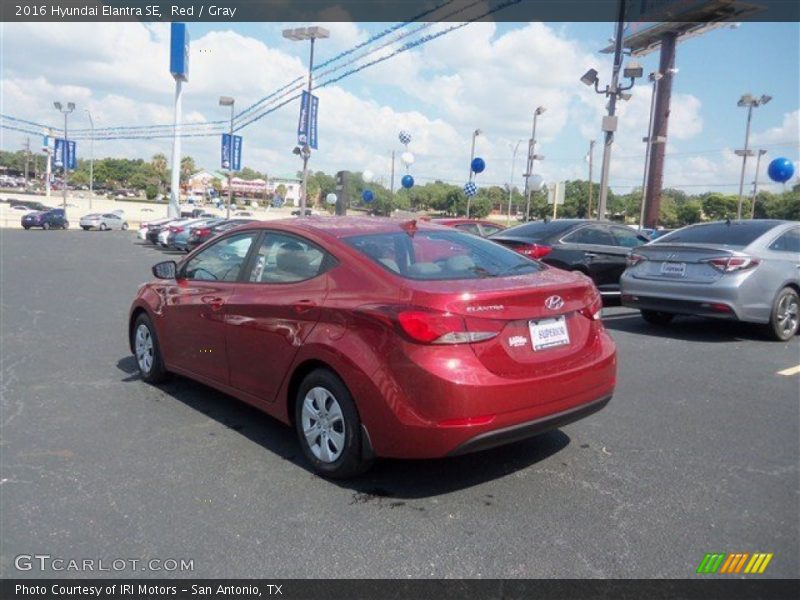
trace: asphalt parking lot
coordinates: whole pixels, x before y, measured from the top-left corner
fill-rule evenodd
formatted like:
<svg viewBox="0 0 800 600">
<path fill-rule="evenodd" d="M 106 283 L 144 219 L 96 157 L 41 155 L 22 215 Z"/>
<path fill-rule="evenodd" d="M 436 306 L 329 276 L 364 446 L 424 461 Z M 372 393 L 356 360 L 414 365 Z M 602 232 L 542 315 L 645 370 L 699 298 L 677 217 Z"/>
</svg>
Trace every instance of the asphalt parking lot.
<svg viewBox="0 0 800 600">
<path fill-rule="evenodd" d="M 605 323 L 619 346 L 618 393 L 603 412 L 538 438 L 474 455 L 433 461 L 381 461 L 359 480 L 332 483 L 309 471 L 291 430 L 251 408 L 202 385 L 178 377 L 158 388 L 140 382 L 126 339 L 127 310 L 138 285 L 150 277 L 150 265 L 172 254 L 141 244 L 132 232 L 34 231 L 1 230 L 0 235 L 0 301 L 2 388 L 0 443 L 0 577 L 87 576 L 159 577 L 163 572 L 58 573 L 14 570 L 16 555 L 42 553 L 65 558 L 193 559 L 195 570 L 172 576 L 313 578 L 318 577 L 631 577 L 692 577 L 706 552 L 774 552 L 764 577 L 800 576 L 800 525 L 798 515 L 800 436 L 800 375 L 777 374 L 800 363 L 800 337 L 788 343 L 767 342 L 754 327 L 680 318 L 668 329 L 653 329 L 628 308 L 606 308 Z"/>
</svg>

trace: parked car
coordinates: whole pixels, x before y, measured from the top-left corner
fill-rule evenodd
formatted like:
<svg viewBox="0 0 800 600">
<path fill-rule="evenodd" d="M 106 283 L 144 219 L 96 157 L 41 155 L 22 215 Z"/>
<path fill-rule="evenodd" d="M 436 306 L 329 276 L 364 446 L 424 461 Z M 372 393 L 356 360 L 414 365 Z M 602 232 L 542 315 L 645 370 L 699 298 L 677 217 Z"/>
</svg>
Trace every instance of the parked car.
<svg viewBox="0 0 800 600">
<path fill-rule="evenodd" d="M 33 227 L 40 227 L 46 230 L 51 228 L 66 229 L 70 228 L 64 208 L 52 208 L 52 209 L 30 213 L 23 215 L 21 221 L 22 227 L 27 230 Z"/>
<path fill-rule="evenodd" d="M 205 218 L 184 226 L 171 237 L 169 243 L 170 247 L 188 252 L 190 249 L 188 242 L 189 238 L 195 229 L 206 227 L 211 227 L 225 221 L 224 219 L 218 217 L 210 218 Z"/>
<path fill-rule="evenodd" d="M 10 206 L 9 210 L 16 211 L 22 213 L 28 213 L 33 212 L 36 210 L 29 207 L 20 205 L 12 205 L 14 206 Z"/>
<path fill-rule="evenodd" d="M 669 233 L 675 231 L 675 229 L 654 229 L 651 234 L 647 234 L 651 241 L 659 238 Z"/>
<path fill-rule="evenodd" d="M 171 224 L 181 219 L 167 219 L 166 221 L 159 224 L 151 224 L 148 228 L 146 235 L 146 240 L 154 245 L 158 245 L 158 237 L 162 231 Z"/>
<path fill-rule="evenodd" d="M 197 227 L 191 227 L 189 235 L 186 242 L 187 250 L 191 251 L 198 246 L 224 232 L 244 224 L 253 222 L 255 219 L 241 218 L 236 219 L 224 220 L 214 225 L 208 225 Z"/>
<path fill-rule="evenodd" d="M 800 222 L 774 220 L 748 220 L 744 221 L 721 221 L 687 226 L 637 249 L 630 255 L 628 268 L 622 278 L 622 301 L 624 305 L 640 309 L 642 317 L 650 323 L 666 326 L 677 315 L 693 315 L 763 324 L 766 332 L 775 340 L 785 341 L 797 334 L 800 310 Z"/>
<path fill-rule="evenodd" d="M 305 211 L 305 216 L 317 216 L 321 214 L 316 210 L 308 208 L 306 208 Z M 294 216 L 299 216 L 301 215 L 301 211 L 302 210 L 299 209 L 292 211 L 291 215 Z"/>
<path fill-rule="evenodd" d="M 112 230 L 128 230 L 128 224 L 119 213 L 113 212 L 111 213 L 91 213 L 81 218 L 79 223 L 82 228 L 87 231 L 92 229 L 96 229 L 101 231 Z"/>
<path fill-rule="evenodd" d="M 174 220 L 175 219 L 169 218 L 164 218 L 160 219 L 141 223 L 137 234 L 138 238 L 142 240 L 146 240 L 148 231 L 150 228 L 154 228 Z"/>
<path fill-rule="evenodd" d="M 190 226 L 200 223 L 201 219 L 190 218 L 188 219 L 183 219 L 170 223 L 159 235 L 159 244 L 167 248 L 171 248 L 175 249 L 174 243 L 176 236 L 188 230 Z"/>
<path fill-rule="evenodd" d="M 458 218 L 439 218 L 430 220 L 433 223 L 453 227 L 461 231 L 474 234 L 483 237 L 487 237 L 493 234 L 497 233 L 506 229 L 505 227 L 491 221 L 474 219 Z"/>
<path fill-rule="evenodd" d="M 225 233 L 178 262 L 166 261 L 152 267 L 157 279 L 140 287 L 129 314 L 129 340 L 143 381 L 159 383 L 171 372 L 194 378 L 245 401 L 294 426 L 304 454 L 317 472 L 328 477 L 349 477 L 363 470 L 373 457 L 427 458 L 463 454 L 523 439 L 587 416 L 605 406 L 614 391 L 616 366 L 615 345 L 601 323 L 601 296 L 586 277 L 550 268 L 482 238 L 424 222 L 346 217 L 335 219 L 291 220 L 253 223 Z"/>
<path fill-rule="evenodd" d="M 609 222 L 574 219 L 561 219 L 549 221 L 536 221 L 513 227 L 492 235 L 489 239 L 504 245 L 528 257 L 565 270 L 581 272 L 589 276 L 603 295 L 615 295 L 619 293 L 619 278 L 626 268 L 628 255 L 632 248 L 648 242 L 649 238 L 626 226 Z"/>
</svg>

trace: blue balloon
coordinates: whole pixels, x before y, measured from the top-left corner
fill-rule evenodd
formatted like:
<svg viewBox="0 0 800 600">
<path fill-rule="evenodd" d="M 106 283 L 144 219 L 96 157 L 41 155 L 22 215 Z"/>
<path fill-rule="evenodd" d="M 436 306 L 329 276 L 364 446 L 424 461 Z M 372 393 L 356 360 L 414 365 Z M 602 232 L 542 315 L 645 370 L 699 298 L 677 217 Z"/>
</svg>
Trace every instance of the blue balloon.
<svg viewBox="0 0 800 600">
<path fill-rule="evenodd" d="M 374 195 L 372 191 L 368 189 L 364 189 L 362 193 L 362 200 L 366 203 L 371 203 L 374 199 Z"/>
<path fill-rule="evenodd" d="M 784 183 L 792 178 L 794 174 L 794 167 L 791 161 L 784 157 L 779 157 L 770 162 L 768 169 L 768 175 L 772 180 L 780 183 Z"/>
<path fill-rule="evenodd" d="M 413 187 L 415 182 L 414 183 L 414 178 L 410 175 L 406 175 L 402 177 L 401 182 L 402 187 L 406 189 L 409 189 Z"/>
<path fill-rule="evenodd" d="M 486 167 L 486 163 L 481 157 L 477 157 L 472 160 L 471 164 L 471 168 L 473 172 L 477 174 L 483 172 Z"/>
</svg>

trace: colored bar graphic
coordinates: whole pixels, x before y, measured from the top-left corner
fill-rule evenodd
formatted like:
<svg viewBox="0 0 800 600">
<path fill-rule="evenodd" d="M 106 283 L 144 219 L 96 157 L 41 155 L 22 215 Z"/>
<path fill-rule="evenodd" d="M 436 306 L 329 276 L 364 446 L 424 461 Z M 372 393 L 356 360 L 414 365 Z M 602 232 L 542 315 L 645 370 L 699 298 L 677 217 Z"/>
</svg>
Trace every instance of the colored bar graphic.
<svg viewBox="0 0 800 600">
<path fill-rule="evenodd" d="M 711 574 L 716 573 L 726 556 L 726 554 L 718 553 L 706 554 L 703 560 L 697 570 L 697 573 Z"/>
<path fill-rule="evenodd" d="M 756 553 L 752 554 L 746 553 L 707 553 L 704 557 L 697 569 L 697 574 L 739 574 L 744 566 L 744 574 L 762 574 L 773 557 L 773 553 Z"/>
</svg>

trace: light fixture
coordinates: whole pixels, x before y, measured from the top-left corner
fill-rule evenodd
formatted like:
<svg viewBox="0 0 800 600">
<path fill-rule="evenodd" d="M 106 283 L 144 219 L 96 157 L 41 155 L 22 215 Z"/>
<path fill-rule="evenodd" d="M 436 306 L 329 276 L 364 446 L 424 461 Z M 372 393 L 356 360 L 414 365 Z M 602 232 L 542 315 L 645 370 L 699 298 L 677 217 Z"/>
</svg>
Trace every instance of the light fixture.
<svg viewBox="0 0 800 600">
<path fill-rule="evenodd" d="M 219 99 L 219 105 L 222 106 L 230 106 L 234 105 L 234 99 L 231 97 L 225 96 L 221 96 Z"/>
<path fill-rule="evenodd" d="M 633 79 L 637 78 L 641 78 L 643 75 L 643 68 L 638 62 L 634 61 L 629 61 L 625 68 L 623 72 L 624 77 Z"/>
<path fill-rule="evenodd" d="M 536 108 L 535 113 L 536 115 L 540 115 L 544 113 L 547 109 L 543 106 L 540 106 Z"/>
<path fill-rule="evenodd" d="M 592 86 L 598 82 L 598 74 L 597 70 L 593 69 L 589 69 L 580 79 L 581 82 L 588 86 Z"/>
<path fill-rule="evenodd" d="M 57 110 L 61 110 L 62 109 L 62 105 L 61 102 L 56 101 L 55 103 L 54 101 L 54 106 Z"/>
</svg>

